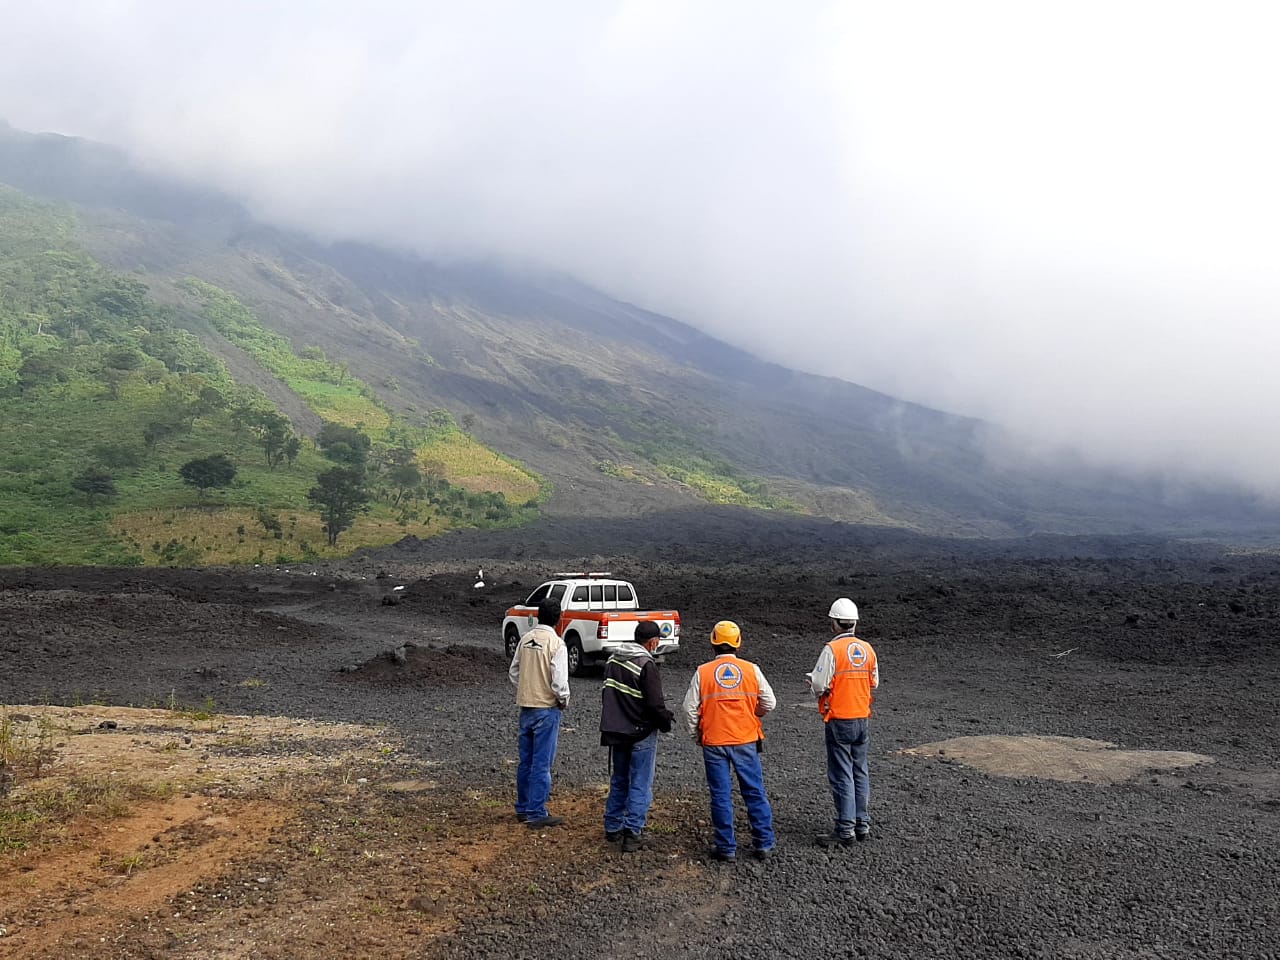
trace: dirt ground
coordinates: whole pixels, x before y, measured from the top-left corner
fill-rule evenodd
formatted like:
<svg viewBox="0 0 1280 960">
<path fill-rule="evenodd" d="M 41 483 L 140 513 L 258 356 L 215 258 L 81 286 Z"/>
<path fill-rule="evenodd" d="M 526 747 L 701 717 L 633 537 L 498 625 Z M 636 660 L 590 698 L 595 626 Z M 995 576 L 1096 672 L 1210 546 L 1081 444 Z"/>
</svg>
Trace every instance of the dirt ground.
<svg viewBox="0 0 1280 960">
<path fill-rule="evenodd" d="M 1143 539 L 1048 538 L 1000 543 L 927 540 L 896 532 L 726 510 L 598 523 L 550 521 L 524 531 L 457 534 L 314 567 L 201 571 L 0 570 L 0 723 L 20 759 L 0 786 L 0 957 L 632 957 L 809 956 L 1252 957 L 1280 954 L 1280 559 L 1228 546 Z M 569 824 L 538 835 L 513 820 L 514 714 L 499 630 L 502 612 L 554 569 L 610 569 L 635 581 L 642 601 L 682 610 L 682 650 L 663 666 L 667 698 L 679 701 L 716 619 L 737 619 L 780 704 L 766 720 L 766 779 L 780 841 L 774 861 L 723 866 L 707 861 L 708 818 L 699 752 L 681 735 L 662 738 L 651 851 L 624 857 L 600 837 L 607 757 L 598 743 L 599 678 L 575 678 L 555 769 L 553 807 Z M 878 649 L 884 678 L 872 731 L 874 841 L 848 851 L 822 851 L 812 840 L 831 825 L 820 724 L 803 684 L 824 639 L 826 605 L 843 594 L 861 606 L 860 634 Z"/>
</svg>

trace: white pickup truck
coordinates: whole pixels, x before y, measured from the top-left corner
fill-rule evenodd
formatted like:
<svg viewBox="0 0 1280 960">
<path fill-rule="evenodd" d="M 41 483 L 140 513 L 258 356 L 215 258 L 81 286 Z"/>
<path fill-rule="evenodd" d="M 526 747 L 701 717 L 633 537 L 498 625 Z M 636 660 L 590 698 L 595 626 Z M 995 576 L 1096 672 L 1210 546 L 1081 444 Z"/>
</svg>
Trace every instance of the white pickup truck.
<svg viewBox="0 0 1280 960">
<path fill-rule="evenodd" d="M 559 600 L 563 610 L 558 631 L 566 643 L 570 674 L 581 677 L 590 664 L 607 658 L 620 644 L 632 641 L 637 623 L 643 620 L 654 620 L 661 632 L 661 639 L 655 655 L 662 656 L 674 652 L 679 647 L 680 615 L 676 610 L 640 610 L 635 589 L 629 581 L 611 579 L 608 572 L 579 573 L 558 573 L 534 590 L 524 602 L 508 609 L 503 622 L 503 635 L 508 658 L 513 655 L 520 636 L 537 623 L 537 609 L 540 602 L 548 598 Z"/>
</svg>

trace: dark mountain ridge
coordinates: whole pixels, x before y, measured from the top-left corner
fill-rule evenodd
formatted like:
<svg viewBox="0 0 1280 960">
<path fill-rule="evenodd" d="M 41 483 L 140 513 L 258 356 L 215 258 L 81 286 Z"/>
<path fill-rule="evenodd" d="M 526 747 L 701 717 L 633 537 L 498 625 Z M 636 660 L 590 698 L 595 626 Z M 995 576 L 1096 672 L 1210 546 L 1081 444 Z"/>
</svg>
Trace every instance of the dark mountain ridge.
<svg viewBox="0 0 1280 960">
<path fill-rule="evenodd" d="M 760 359 L 675 320 L 611 298 L 566 277 L 523 273 L 492 264 L 441 264 L 355 242 L 326 243 L 258 222 L 230 197 L 141 171 L 120 151 L 73 138 L 26 134 L 0 124 L 0 181 L 30 194 L 74 205 L 82 243 L 100 262 L 139 275 L 230 363 L 244 361 L 200 323 L 179 281 L 192 275 L 229 291 L 300 348 L 312 343 L 341 358 L 397 411 L 448 409 L 487 444 L 523 460 L 557 486 L 547 510 L 568 515 L 622 516 L 645 510 L 679 508 L 697 498 L 800 508 L 840 519 L 946 534 L 1009 536 L 1036 532 L 1239 531 L 1279 519 L 1246 494 L 1184 485 L 1172 499 L 1164 479 L 1073 467 L 1033 468 L 1008 458 L 1008 439 L 986 423 L 929 409 L 838 379 L 806 375 Z"/>
</svg>

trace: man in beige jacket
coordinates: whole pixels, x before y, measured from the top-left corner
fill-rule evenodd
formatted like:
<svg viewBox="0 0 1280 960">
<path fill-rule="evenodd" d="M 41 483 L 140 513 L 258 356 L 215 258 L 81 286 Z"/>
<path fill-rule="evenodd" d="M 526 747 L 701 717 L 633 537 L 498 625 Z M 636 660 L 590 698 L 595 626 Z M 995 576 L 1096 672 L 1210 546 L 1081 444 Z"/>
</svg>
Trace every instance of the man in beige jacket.
<svg viewBox="0 0 1280 960">
<path fill-rule="evenodd" d="M 559 601 L 547 599 L 539 603 L 537 624 L 522 636 L 513 656 L 508 676 L 517 689 L 516 700 L 519 709 L 519 718 L 516 817 L 533 829 L 561 825 L 563 818 L 548 814 L 547 805 L 551 790 L 551 766 L 556 754 L 561 715 L 569 703 L 567 650 L 558 632 L 562 612 Z"/>
</svg>

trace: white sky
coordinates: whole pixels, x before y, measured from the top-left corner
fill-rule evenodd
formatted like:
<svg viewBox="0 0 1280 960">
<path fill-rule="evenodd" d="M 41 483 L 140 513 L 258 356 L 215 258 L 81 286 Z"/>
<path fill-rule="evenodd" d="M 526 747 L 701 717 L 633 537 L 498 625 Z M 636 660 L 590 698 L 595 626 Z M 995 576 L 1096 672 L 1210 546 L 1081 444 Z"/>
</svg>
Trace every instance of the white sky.
<svg viewBox="0 0 1280 960">
<path fill-rule="evenodd" d="M 680 318 L 768 358 L 1005 424 L 1034 438 L 1036 448 L 1072 444 L 1099 461 L 1218 474 L 1280 493 L 1280 432 L 1270 425 L 1280 390 L 1280 168 L 1280 130 L 1274 102 L 1280 87 L 1280 11 L 1263 2 L 672 3 L 664 0 L 509 3 L 94 0 L 0 0 L 0 116 L 21 128 L 81 135 L 120 145 L 148 166 L 210 182 L 240 196 L 262 217 L 337 237 L 385 241 L 439 257 L 497 256 L 566 271 L 615 295 Z"/>
</svg>

